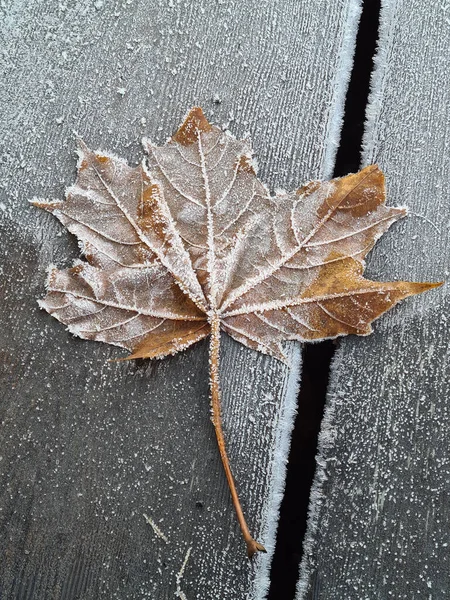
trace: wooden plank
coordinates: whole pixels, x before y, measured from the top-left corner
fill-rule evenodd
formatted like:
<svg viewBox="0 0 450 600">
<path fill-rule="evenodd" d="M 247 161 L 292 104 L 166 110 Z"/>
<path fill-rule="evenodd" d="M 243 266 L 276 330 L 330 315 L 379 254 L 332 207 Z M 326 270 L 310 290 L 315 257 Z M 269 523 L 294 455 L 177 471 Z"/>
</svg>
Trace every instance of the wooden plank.
<svg viewBox="0 0 450 600">
<path fill-rule="evenodd" d="M 371 338 L 342 340 L 334 361 L 310 510 L 310 520 L 297 599 L 363 599 L 430 600 L 447 598 L 450 588 L 450 565 L 448 549 L 449 494 L 450 490 L 449 416 L 450 376 L 449 344 L 450 334 L 448 285 L 405 302 L 379 321 Z M 378 243 L 370 258 L 368 273 L 375 279 L 443 280 L 448 278 L 450 246 L 448 222 L 450 215 L 448 196 L 450 165 L 450 89 L 448 83 L 450 41 L 449 4 L 393 1 L 383 2 L 380 42 L 368 111 L 363 164 L 378 162 L 386 173 L 389 204 L 409 206 L 411 216 L 397 225 Z"/>
<path fill-rule="evenodd" d="M 2 58 L 3 88 L 0 100 L 3 125 L 1 135 L 3 168 L 1 179 L 3 294 L 1 307 L 2 371 L 0 490 L 0 597 L 22 599 L 173 598 L 261 598 L 266 591 L 300 365 L 300 348 L 290 347 L 293 371 L 226 339 L 223 352 L 224 421 L 230 456 L 250 526 L 270 552 L 249 564 L 236 523 L 208 415 L 207 345 L 202 343 L 181 355 L 163 361 L 117 364 L 106 361 L 122 353 L 107 346 L 77 339 L 37 307 L 36 301 L 43 293 L 46 266 L 52 262 L 63 267 L 79 254 L 75 243 L 51 216 L 28 206 L 27 199 L 36 196 L 60 199 L 75 177 L 74 130 L 91 146 L 110 150 L 136 164 L 142 155 L 138 140 L 144 134 L 162 143 L 193 104 L 201 104 L 212 121 L 229 125 L 236 135 L 251 130 L 263 179 L 273 188 L 281 185 L 292 188 L 305 179 L 331 174 L 359 11 L 359 2 L 285 2 L 249 0 L 245 3 L 207 1 L 191 3 L 134 0 L 65 2 L 16 1 L 2 7 L 4 48 Z M 163 535 L 143 517 L 145 513 Z"/>
</svg>

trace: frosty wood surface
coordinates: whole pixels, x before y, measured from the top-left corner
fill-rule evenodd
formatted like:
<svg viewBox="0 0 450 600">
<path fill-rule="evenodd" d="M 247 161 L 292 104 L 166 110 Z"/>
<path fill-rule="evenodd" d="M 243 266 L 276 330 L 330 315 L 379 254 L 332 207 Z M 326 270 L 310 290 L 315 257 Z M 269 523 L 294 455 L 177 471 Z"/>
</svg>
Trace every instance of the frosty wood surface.
<svg viewBox="0 0 450 600">
<path fill-rule="evenodd" d="M 311 507 L 311 518 L 297 599 L 440 600 L 448 597 L 450 582 L 448 539 L 450 477 L 449 428 L 450 375 L 449 370 L 449 287 L 445 287 L 404 302 L 380 321 L 372 338 L 346 340 L 340 344 L 333 367 Z M 381 39 L 369 108 L 363 163 L 377 162 L 386 171 L 389 203 L 409 206 L 411 216 L 398 224 L 378 244 L 369 261 L 369 273 L 379 279 L 443 280 L 449 278 L 449 189 L 450 91 L 448 72 L 450 40 L 449 5 L 415 2 L 385 2 L 382 13 Z"/>
<path fill-rule="evenodd" d="M 136 164 L 142 156 L 139 141 L 144 134 L 161 143 L 193 104 L 201 104 L 211 121 L 229 126 L 237 136 L 251 130 L 263 181 L 273 187 L 294 187 L 305 179 L 331 174 L 360 3 L 356 2 L 235 2 L 163 3 L 126 0 L 122 2 L 10 2 L 2 5 L 2 156 L 1 186 L 3 277 L 1 315 L 2 337 L 0 491 L 0 597 L 21 599 L 174 598 L 261 598 L 266 589 L 300 362 L 299 349 L 290 348 L 293 370 L 226 340 L 222 368 L 225 430 L 231 461 L 251 529 L 270 551 L 249 565 L 234 516 L 209 417 L 206 343 L 162 362 L 111 363 L 106 360 L 124 355 L 103 345 L 76 339 L 37 308 L 36 300 L 44 292 L 45 267 L 50 261 L 65 267 L 78 253 L 75 243 L 52 217 L 27 205 L 30 197 L 61 198 L 75 175 L 74 130 L 92 147 L 112 151 Z"/>
</svg>

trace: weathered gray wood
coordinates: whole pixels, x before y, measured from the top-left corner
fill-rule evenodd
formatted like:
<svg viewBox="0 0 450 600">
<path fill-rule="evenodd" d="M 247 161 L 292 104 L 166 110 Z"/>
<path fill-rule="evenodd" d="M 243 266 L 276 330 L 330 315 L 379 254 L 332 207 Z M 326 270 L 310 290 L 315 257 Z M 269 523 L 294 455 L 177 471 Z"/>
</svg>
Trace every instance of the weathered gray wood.
<svg viewBox="0 0 450 600">
<path fill-rule="evenodd" d="M 450 449 L 449 295 L 448 286 L 406 301 L 379 321 L 371 338 L 345 340 L 340 344 L 333 366 L 311 506 L 309 529 L 297 598 L 363 600 L 442 600 L 449 597 L 450 583 L 449 537 Z M 396 226 L 379 242 L 369 261 L 369 275 L 377 279 L 447 280 L 449 273 L 450 256 L 448 190 L 450 186 L 450 91 L 448 71 L 450 55 L 449 3 L 407 2 L 396 0 L 383 3 L 380 46 L 369 106 L 365 140 L 364 163 L 378 162 L 386 172 L 389 203 L 409 206 L 411 216 Z"/>
<path fill-rule="evenodd" d="M 299 349 L 291 347 L 293 370 L 226 340 L 223 353 L 224 418 L 230 456 L 251 529 L 270 551 L 249 565 L 234 517 L 209 418 L 206 344 L 200 344 L 181 355 L 156 363 L 115 364 L 106 361 L 122 353 L 107 346 L 76 339 L 37 307 L 36 300 L 43 293 L 46 264 L 68 265 L 78 253 L 74 242 L 51 216 L 28 206 L 27 200 L 34 195 L 60 199 L 75 175 L 74 129 L 92 146 L 107 149 L 135 163 L 142 157 L 138 139 L 145 134 L 162 143 L 193 104 L 201 104 L 212 121 L 229 124 L 236 135 L 251 130 L 263 179 L 273 186 L 293 187 L 306 179 L 331 174 L 359 9 L 356 0 L 300 2 L 163 2 L 135 0 L 66 3 L 17 0 L 1 6 L 3 38 L 1 110 L 1 185 L 3 277 L 1 315 L 2 336 L 0 502 L 0 598 L 22 599 L 131 599 L 196 598 L 261 598 L 265 592 L 280 500 L 300 362 Z M 169 540 L 168 545 L 145 520 L 145 512 Z M 189 548 L 191 552 L 183 574 L 178 577 Z"/>
</svg>

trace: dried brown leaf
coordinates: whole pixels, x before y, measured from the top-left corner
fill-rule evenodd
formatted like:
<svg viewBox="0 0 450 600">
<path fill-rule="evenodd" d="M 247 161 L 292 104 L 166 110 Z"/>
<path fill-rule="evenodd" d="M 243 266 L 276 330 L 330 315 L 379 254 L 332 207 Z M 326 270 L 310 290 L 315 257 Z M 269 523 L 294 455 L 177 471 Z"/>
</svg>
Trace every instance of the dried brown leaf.
<svg viewBox="0 0 450 600">
<path fill-rule="evenodd" d="M 35 205 L 50 211 L 79 239 L 86 261 L 77 261 L 72 269 L 50 271 L 47 295 L 39 304 L 78 336 L 121 346 L 131 351 L 129 358 L 159 358 L 178 352 L 211 334 L 210 355 L 213 417 L 219 448 L 240 524 L 250 556 L 264 548 L 251 537 L 241 509 L 226 453 L 220 415 L 219 354 L 221 330 L 249 347 L 284 360 L 282 342 L 318 340 L 349 334 L 367 335 L 372 331 L 370 323 L 400 300 L 439 285 L 434 283 L 376 282 L 363 278 L 364 259 L 379 237 L 397 220 L 406 214 L 404 209 L 385 206 L 384 176 L 376 164 L 337 180 L 309 183 L 298 190 L 271 195 L 256 175 L 248 140 L 238 140 L 207 121 L 200 107 L 193 108 L 178 131 L 163 147 L 144 140 L 147 159 L 134 169 L 115 156 L 89 150 L 80 140 L 77 182 L 67 190 L 65 202 L 34 201 Z"/>
</svg>

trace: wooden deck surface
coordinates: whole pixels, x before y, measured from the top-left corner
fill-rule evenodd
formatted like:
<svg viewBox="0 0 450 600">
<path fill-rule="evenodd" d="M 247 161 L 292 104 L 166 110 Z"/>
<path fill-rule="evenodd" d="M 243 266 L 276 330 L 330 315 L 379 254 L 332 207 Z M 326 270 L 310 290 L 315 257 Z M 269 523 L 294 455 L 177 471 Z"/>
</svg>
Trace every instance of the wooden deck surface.
<svg viewBox="0 0 450 600">
<path fill-rule="evenodd" d="M 381 319 L 370 338 L 342 340 L 333 365 L 315 483 L 312 494 L 310 523 L 297 600 L 390 600 L 445 600 L 450 594 L 449 526 L 450 514 L 450 366 L 449 346 L 450 334 L 448 284 L 439 289 L 406 301 Z M 450 141 L 450 91 L 448 75 L 450 56 L 449 4 L 391 1 L 383 3 L 380 42 L 365 134 L 364 165 L 377 161 L 386 173 L 389 204 L 409 206 L 410 214 L 379 241 L 369 260 L 368 274 L 376 279 L 448 280 L 450 267 L 449 203 Z"/>
<path fill-rule="evenodd" d="M 75 177 L 74 131 L 92 147 L 111 151 L 136 164 L 142 156 L 139 141 L 144 134 L 159 142 L 166 140 L 192 105 L 201 104 L 210 120 L 230 128 L 237 136 L 251 131 L 262 179 L 272 187 L 294 188 L 306 179 L 331 176 L 356 29 L 359 1 L 276 2 L 158 2 L 150 0 L 47 2 L 17 0 L 1 5 L 3 38 L 1 111 L 2 115 L 1 148 L 2 295 L 0 309 L 1 352 L 0 551 L 0 597 L 10 600 L 167 599 L 176 596 L 190 600 L 262 598 L 266 589 L 300 366 L 300 348 L 291 347 L 293 370 L 226 339 L 223 352 L 224 421 L 230 456 L 250 526 L 269 551 L 250 564 L 236 524 L 209 417 L 207 345 L 202 343 L 181 355 L 159 362 L 107 363 L 122 353 L 107 346 L 74 338 L 60 324 L 38 309 L 37 300 L 43 293 L 47 264 L 68 265 L 78 254 L 75 242 L 52 217 L 27 205 L 31 197 L 61 198 Z"/>
</svg>

